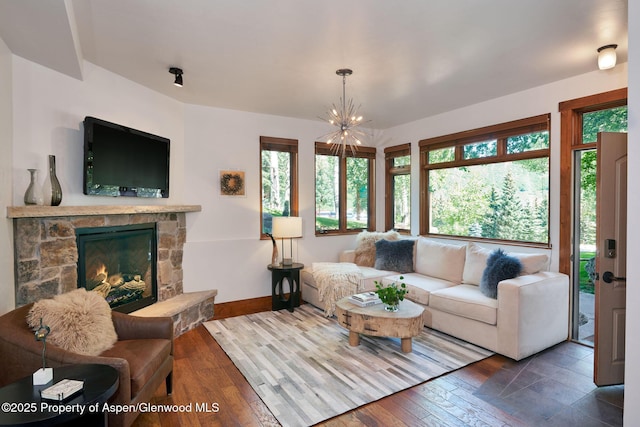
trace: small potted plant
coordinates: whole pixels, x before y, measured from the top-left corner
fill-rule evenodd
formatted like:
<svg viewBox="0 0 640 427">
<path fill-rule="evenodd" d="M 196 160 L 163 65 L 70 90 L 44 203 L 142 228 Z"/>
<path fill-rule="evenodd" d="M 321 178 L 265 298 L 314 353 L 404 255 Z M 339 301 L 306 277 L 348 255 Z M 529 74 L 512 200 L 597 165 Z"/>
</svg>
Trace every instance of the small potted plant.
<svg viewBox="0 0 640 427">
<path fill-rule="evenodd" d="M 376 292 L 383 304 L 385 304 L 385 310 L 393 312 L 398 311 L 400 302 L 404 300 L 404 295 L 409 292 L 406 288 L 406 284 L 402 282 L 398 285 L 395 281 L 386 286 L 377 281 L 373 281 L 376 285 Z M 399 276 L 400 281 L 404 280 L 403 276 Z"/>
</svg>

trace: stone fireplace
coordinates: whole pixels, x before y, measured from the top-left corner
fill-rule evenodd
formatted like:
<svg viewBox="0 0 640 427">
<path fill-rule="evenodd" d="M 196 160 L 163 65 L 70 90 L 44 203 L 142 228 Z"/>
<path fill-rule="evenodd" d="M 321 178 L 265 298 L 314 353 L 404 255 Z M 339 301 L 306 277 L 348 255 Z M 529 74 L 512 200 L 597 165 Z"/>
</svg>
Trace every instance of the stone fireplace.
<svg viewBox="0 0 640 427">
<path fill-rule="evenodd" d="M 184 245 L 186 241 L 186 212 L 197 212 L 201 208 L 196 205 L 175 206 L 61 206 L 57 207 L 39 206 L 11 207 L 7 209 L 8 217 L 14 220 L 14 234 L 16 307 L 76 289 L 87 277 L 86 264 L 80 275 L 79 270 L 78 232 L 110 232 L 119 228 L 126 231 L 137 230 L 141 226 L 155 228 L 155 248 L 145 248 L 146 253 L 155 249 L 156 266 L 147 272 L 146 268 L 134 265 L 125 265 L 124 261 L 116 259 L 106 259 L 107 284 L 122 286 L 128 282 L 131 289 L 142 282 L 156 282 L 157 303 L 132 313 L 138 315 L 167 315 L 174 318 L 174 329 L 178 335 L 213 316 L 213 303 L 217 290 L 184 294 L 182 262 Z M 96 280 L 97 274 L 89 273 Z M 91 286 L 95 287 L 100 285 L 92 282 Z M 108 273 L 113 273 L 114 277 L 110 278 Z M 92 260 L 90 269 L 95 267 Z"/>
</svg>

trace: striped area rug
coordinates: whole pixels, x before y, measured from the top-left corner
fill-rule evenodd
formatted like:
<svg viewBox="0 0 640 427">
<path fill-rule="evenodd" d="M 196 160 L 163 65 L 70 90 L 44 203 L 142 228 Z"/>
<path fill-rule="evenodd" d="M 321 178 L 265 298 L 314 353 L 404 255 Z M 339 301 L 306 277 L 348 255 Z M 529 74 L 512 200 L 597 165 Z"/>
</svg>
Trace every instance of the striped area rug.
<svg viewBox="0 0 640 427">
<path fill-rule="evenodd" d="M 348 331 L 340 326 L 334 318 L 325 318 L 322 311 L 309 304 L 304 304 L 292 313 L 285 310 L 260 313 L 206 322 L 205 326 L 242 373 L 273 414 L 283 426 L 309 426 L 490 356 L 491 352 L 447 335 L 425 328 L 419 336 L 413 339 L 413 352 L 401 353 L 399 339 L 362 336 L 360 346 L 349 347 Z"/>
</svg>

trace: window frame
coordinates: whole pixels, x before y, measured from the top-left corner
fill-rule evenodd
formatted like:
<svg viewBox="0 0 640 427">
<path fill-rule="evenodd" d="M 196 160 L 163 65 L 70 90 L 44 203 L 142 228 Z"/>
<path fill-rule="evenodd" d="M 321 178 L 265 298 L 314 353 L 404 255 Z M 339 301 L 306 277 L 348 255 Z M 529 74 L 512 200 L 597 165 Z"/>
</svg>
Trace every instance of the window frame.
<svg viewBox="0 0 640 427">
<path fill-rule="evenodd" d="M 551 169 L 551 144 L 550 113 L 531 117 L 442 136 L 424 139 L 419 141 L 420 156 L 420 235 L 450 239 L 456 239 L 499 243 L 534 247 L 551 248 L 549 229 L 546 243 L 465 236 L 429 233 L 429 171 L 437 169 L 450 169 L 459 167 L 511 162 L 521 160 L 545 158 L 549 159 L 549 181 Z M 549 137 L 549 148 L 537 149 L 515 153 L 507 154 L 507 141 L 509 137 L 547 130 Z M 497 154 L 492 156 L 464 159 L 464 145 L 497 139 Z M 429 164 L 429 151 L 454 147 L 455 153 L 454 160 Z M 549 193 L 549 202 L 547 224 L 550 229 L 549 219 L 551 210 L 551 198 Z"/>
<path fill-rule="evenodd" d="M 290 153 L 290 192 L 289 196 L 290 200 L 290 204 L 289 208 L 290 216 L 299 216 L 299 199 L 298 164 L 298 140 L 294 139 L 280 138 L 276 137 L 260 136 L 259 168 L 260 186 L 259 196 L 260 216 L 259 227 L 261 240 L 271 239 L 263 231 L 263 190 L 262 167 L 262 155 L 263 151 L 277 151 Z"/>
<path fill-rule="evenodd" d="M 339 166 L 339 214 L 338 221 L 339 225 L 337 230 L 318 230 L 315 225 L 317 209 L 315 205 L 316 201 L 316 193 L 317 191 L 314 185 L 314 228 L 316 236 L 356 234 L 363 230 L 374 231 L 376 222 L 375 213 L 375 179 L 376 147 L 358 146 L 355 153 L 349 152 L 345 152 L 344 156 L 339 153 L 332 152 L 332 145 L 325 142 L 321 142 L 315 141 L 314 164 L 314 178 L 317 173 L 317 167 L 316 156 L 320 155 L 333 156 L 338 158 Z M 364 158 L 369 159 L 368 189 L 367 224 L 367 228 L 361 229 L 347 229 L 347 158 Z"/>
<path fill-rule="evenodd" d="M 395 158 L 407 156 L 411 156 L 411 143 L 407 143 L 400 145 L 384 148 L 385 160 L 385 230 L 389 230 L 394 229 L 403 234 L 410 234 L 412 229 L 396 229 L 394 220 L 395 214 L 395 210 L 394 177 L 408 174 L 411 180 L 411 160 L 408 166 L 394 167 L 394 162 Z M 411 193 L 410 198 L 411 201 Z"/>
</svg>

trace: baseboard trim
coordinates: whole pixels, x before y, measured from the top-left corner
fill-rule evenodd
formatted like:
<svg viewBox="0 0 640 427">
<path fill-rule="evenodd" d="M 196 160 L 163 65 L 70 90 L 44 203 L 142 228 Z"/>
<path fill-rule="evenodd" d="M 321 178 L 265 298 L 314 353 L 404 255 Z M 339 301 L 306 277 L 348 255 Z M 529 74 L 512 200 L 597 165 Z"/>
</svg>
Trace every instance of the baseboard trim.
<svg viewBox="0 0 640 427">
<path fill-rule="evenodd" d="M 241 300 L 222 303 L 216 303 L 214 307 L 214 320 L 243 315 L 266 311 L 270 311 L 272 306 L 272 297 L 270 296 Z"/>
<path fill-rule="evenodd" d="M 272 310 L 272 296 L 266 296 L 262 297 L 235 301 L 223 303 L 216 303 L 214 307 L 214 315 L 213 320 L 215 320 L 243 315 L 250 314 Z M 289 294 L 285 294 L 285 298 L 289 298 Z M 301 304 L 305 304 L 305 301 L 301 301 Z"/>
</svg>

